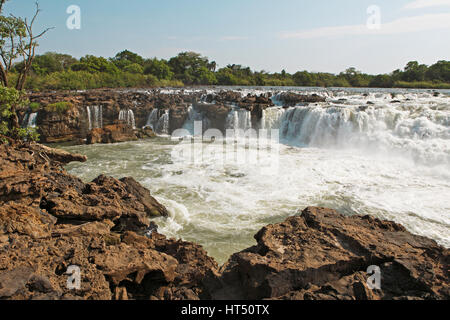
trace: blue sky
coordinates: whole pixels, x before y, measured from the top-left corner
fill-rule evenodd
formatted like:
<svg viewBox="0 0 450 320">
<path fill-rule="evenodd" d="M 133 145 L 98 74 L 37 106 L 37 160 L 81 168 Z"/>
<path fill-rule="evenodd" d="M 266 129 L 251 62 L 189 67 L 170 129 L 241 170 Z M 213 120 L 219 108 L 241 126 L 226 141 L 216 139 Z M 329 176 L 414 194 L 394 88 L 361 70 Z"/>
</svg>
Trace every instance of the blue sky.
<svg viewBox="0 0 450 320">
<path fill-rule="evenodd" d="M 79 57 L 89 54 L 110 57 L 125 48 L 146 57 L 169 58 L 182 51 L 190 50 L 202 53 L 222 66 L 232 63 L 245 65 L 257 70 L 294 72 L 299 70 L 339 72 L 351 66 L 368 73 L 384 73 L 403 67 L 409 60 L 418 60 L 429 65 L 439 60 L 450 60 L 450 0 L 248 0 L 40 0 L 41 13 L 35 30 L 49 26 L 54 27 L 40 42 L 38 53 L 53 51 L 70 54 Z M 18 16 L 32 16 L 34 8 L 34 0 L 10 0 L 5 9 L 5 13 L 13 13 Z M 70 30 L 65 26 L 68 15 L 65 10 L 71 5 L 78 5 L 81 9 L 81 30 Z M 381 29 L 369 30 L 365 25 L 369 17 L 366 9 L 373 4 L 380 8 Z"/>
</svg>

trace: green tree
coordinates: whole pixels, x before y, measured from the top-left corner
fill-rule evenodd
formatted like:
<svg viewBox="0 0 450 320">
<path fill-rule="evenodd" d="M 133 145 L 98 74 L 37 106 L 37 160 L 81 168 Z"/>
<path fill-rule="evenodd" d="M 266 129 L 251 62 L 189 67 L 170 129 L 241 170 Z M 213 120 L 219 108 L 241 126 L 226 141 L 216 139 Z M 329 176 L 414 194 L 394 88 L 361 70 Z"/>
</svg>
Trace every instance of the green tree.
<svg viewBox="0 0 450 320">
<path fill-rule="evenodd" d="M 68 71 L 72 64 L 79 62 L 78 60 L 71 56 L 66 54 L 61 54 L 53 52 L 49 52 L 42 55 L 36 56 L 32 64 L 32 71 L 36 74 L 41 76 L 56 72 Z M 21 62 L 14 65 L 14 70 L 18 72 L 22 71 L 25 63 Z"/>
<path fill-rule="evenodd" d="M 183 81 L 186 84 L 201 84 L 201 77 L 206 77 L 203 67 L 211 73 L 208 58 L 201 56 L 201 54 L 193 52 L 182 52 L 175 57 L 171 58 L 168 63 L 170 67 L 174 73 L 176 78 Z M 213 76 L 208 75 L 207 78 L 211 77 Z"/>
<path fill-rule="evenodd" d="M 116 54 L 116 56 L 110 60 L 118 67 L 118 68 L 122 70 L 126 67 L 131 64 L 137 64 L 143 67 L 145 59 L 139 55 L 128 50 L 124 50 Z"/>
<path fill-rule="evenodd" d="M 35 13 L 31 20 L 24 18 L 19 18 L 12 15 L 8 17 L 3 16 L 2 11 L 6 0 L 0 0 L 0 54 L 2 62 L 0 68 L 0 77 L 3 85 L 8 86 L 8 74 L 12 67 L 12 62 L 16 60 L 19 56 L 22 59 L 23 65 L 18 75 L 16 83 L 16 89 L 21 90 L 23 89 L 29 73 L 30 73 L 38 44 L 37 40 L 47 33 L 52 28 L 48 28 L 37 34 L 34 33 L 34 25 L 38 16 L 41 11 L 37 2 Z"/>
<path fill-rule="evenodd" d="M 166 61 L 164 60 L 160 60 L 156 58 L 152 59 L 150 59 L 145 62 L 144 73 L 144 74 L 149 75 L 153 75 L 162 80 L 168 80 L 172 79 L 173 75 L 174 75 L 170 67 Z"/>
<path fill-rule="evenodd" d="M 423 64 L 420 64 L 416 61 L 410 61 L 406 66 L 403 73 L 402 78 L 405 81 L 413 82 L 414 81 L 424 81 L 425 79 L 425 74 L 427 71 L 427 66 Z"/>
<path fill-rule="evenodd" d="M 17 115 L 17 109 L 25 106 L 28 101 L 26 98 L 25 92 L 3 86 L 0 86 L 0 134 L 8 136 L 15 138 L 19 137 L 20 131 L 20 127 Z"/>
<path fill-rule="evenodd" d="M 301 71 L 303 72 L 296 72 L 293 76 L 294 81 L 297 86 L 315 86 L 312 75 L 306 71 Z"/>
<path fill-rule="evenodd" d="M 385 74 L 381 74 L 374 77 L 371 81 L 369 85 L 371 87 L 385 88 L 389 88 L 393 87 L 394 83 L 393 77 L 389 75 Z"/>
<path fill-rule="evenodd" d="M 450 61 L 446 61 L 440 60 L 442 61 L 439 61 L 435 64 L 429 67 L 427 71 L 426 72 L 425 76 L 427 80 L 445 82 L 450 83 Z"/>
<path fill-rule="evenodd" d="M 134 63 L 127 65 L 123 70 L 123 71 L 134 74 L 143 74 L 143 67 L 139 64 L 135 63 Z"/>
<path fill-rule="evenodd" d="M 92 73 L 98 73 L 96 72 L 114 74 L 119 72 L 119 70 L 115 64 L 102 57 L 96 57 L 92 55 L 87 55 L 81 58 L 79 62 L 72 65 L 71 68 L 74 71 L 86 71 Z"/>
</svg>

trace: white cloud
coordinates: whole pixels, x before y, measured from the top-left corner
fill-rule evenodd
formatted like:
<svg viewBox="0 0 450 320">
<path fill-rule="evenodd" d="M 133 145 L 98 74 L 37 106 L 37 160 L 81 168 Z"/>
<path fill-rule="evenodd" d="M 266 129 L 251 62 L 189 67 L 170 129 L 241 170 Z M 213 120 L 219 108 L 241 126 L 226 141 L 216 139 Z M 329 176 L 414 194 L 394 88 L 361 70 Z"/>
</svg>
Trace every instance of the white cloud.
<svg viewBox="0 0 450 320">
<path fill-rule="evenodd" d="M 287 32 L 280 35 L 281 38 L 286 39 L 291 39 L 295 38 L 300 39 L 308 39 L 326 37 L 335 37 L 349 35 L 383 35 L 407 33 L 443 29 L 450 29 L 450 13 L 446 13 L 442 14 L 429 14 L 420 16 L 401 18 L 388 23 L 382 23 L 380 29 L 370 29 L 365 25 L 355 25 L 320 28 L 295 32 Z"/>
<path fill-rule="evenodd" d="M 226 37 L 222 37 L 221 40 L 226 41 L 230 41 L 243 40 L 247 40 L 248 38 L 249 37 L 237 36 L 224 36 Z"/>
<path fill-rule="evenodd" d="M 409 3 L 404 6 L 404 9 L 419 9 L 428 7 L 441 6 L 450 6 L 450 0 L 416 0 L 414 1 Z"/>
</svg>

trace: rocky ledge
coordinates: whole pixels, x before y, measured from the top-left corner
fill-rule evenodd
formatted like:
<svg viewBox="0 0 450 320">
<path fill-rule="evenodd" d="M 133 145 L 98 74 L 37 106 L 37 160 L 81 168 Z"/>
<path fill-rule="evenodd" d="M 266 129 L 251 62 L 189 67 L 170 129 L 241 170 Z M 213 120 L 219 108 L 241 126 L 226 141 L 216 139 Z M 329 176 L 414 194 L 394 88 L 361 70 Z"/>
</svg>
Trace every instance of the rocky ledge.
<svg viewBox="0 0 450 320">
<path fill-rule="evenodd" d="M 152 197 L 150 192 L 132 178 L 117 179 L 101 175 L 89 184 L 65 172 L 62 165 L 71 161 L 87 161 L 83 155 L 74 155 L 37 144 L 20 144 L 12 142 L 0 147 L 0 299 L 203 299 L 449 299 L 449 250 L 438 245 L 432 240 L 409 233 L 401 225 L 367 216 L 344 216 L 332 210 L 323 208 L 307 208 L 300 215 L 292 217 L 281 223 L 267 226 L 257 233 L 255 246 L 235 254 L 220 268 L 201 246 L 193 243 L 170 239 L 159 233 L 151 218 L 168 215 L 167 210 Z M 372 290 L 367 285 L 367 268 L 374 265 L 380 268 L 381 288 Z M 80 287 L 67 286 L 72 266 L 78 267 L 80 272 Z"/>
<path fill-rule="evenodd" d="M 244 109 L 250 112 L 253 127 L 256 128 L 266 108 L 274 106 L 273 100 L 278 101 L 285 107 L 301 104 L 324 102 L 325 98 L 312 94 L 283 93 L 273 92 L 246 95 L 242 92 L 226 90 L 216 90 L 214 94 L 205 90 L 174 90 L 165 92 L 158 89 L 141 90 L 133 89 L 98 89 L 83 91 L 57 91 L 33 93 L 29 93 L 29 100 L 35 104 L 35 108 L 26 107 L 19 111 L 19 117 L 23 126 L 36 125 L 42 142 L 47 143 L 71 142 L 81 144 L 86 142 L 101 143 L 115 142 L 114 136 L 118 137 L 118 141 L 130 141 L 147 136 L 144 131 L 136 132 L 132 127 L 143 128 L 148 125 L 153 111 L 157 111 L 153 120 L 157 122 L 167 112 L 168 119 L 161 134 L 171 134 L 176 130 L 182 128 L 189 116 L 190 107 L 209 121 L 209 128 L 218 129 L 225 133 L 228 114 L 234 108 Z M 123 117 L 120 126 L 129 126 L 124 130 L 117 126 L 121 112 Z M 35 114 L 34 123 L 29 123 L 31 114 Z M 61 107 L 55 108 L 55 103 Z M 132 118 L 126 117 L 132 113 Z"/>
</svg>

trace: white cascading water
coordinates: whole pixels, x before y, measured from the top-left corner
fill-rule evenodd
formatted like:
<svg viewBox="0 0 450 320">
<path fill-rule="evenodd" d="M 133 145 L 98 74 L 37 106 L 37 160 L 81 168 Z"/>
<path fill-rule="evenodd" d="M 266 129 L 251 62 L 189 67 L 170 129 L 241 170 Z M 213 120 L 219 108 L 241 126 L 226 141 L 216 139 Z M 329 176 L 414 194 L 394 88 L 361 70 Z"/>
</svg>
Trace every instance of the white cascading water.
<svg viewBox="0 0 450 320">
<path fill-rule="evenodd" d="M 119 115 L 119 121 L 124 121 L 128 125 L 134 129 L 136 128 L 135 117 L 133 111 L 130 109 L 126 110 L 120 110 Z"/>
<path fill-rule="evenodd" d="M 270 108 L 264 111 L 262 120 L 265 129 L 280 129 L 281 141 L 287 144 L 304 147 L 347 148 L 354 148 L 367 151 L 409 157 L 416 161 L 431 164 L 450 163 L 450 131 L 448 127 L 450 122 L 450 115 L 430 108 L 418 107 L 411 106 L 407 108 L 365 106 L 364 108 L 356 106 L 331 106 L 311 105 L 307 107 L 294 107 L 286 109 L 276 108 Z"/>
<path fill-rule="evenodd" d="M 190 105 L 188 108 L 188 116 L 183 126 L 183 129 L 187 130 L 191 135 L 194 135 L 194 126 L 195 122 L 202 122 L 202 129 L 203 131 L 207 130 L 210 126 L 210 122 L 208 118 L 203 115 L 202 113 L 198 112 L 194 106 Z"/>
<path fill-rule="evenodd" d="M 36 121 L 38 113 L 36 112 L 34 113 L 27 113 L 24 118 L 22 122 L 22 127 L 27 128 L 27 127 L 34 128 L 36 127 Z"/>
<path fill-rule="evenodd" d="M 29 116 L 27 126 L 33 128 L 37 127 L 36 126 L 36 121 L 38 113 L 34 112 L 36 113 L 31 113 Z"/>
<path fill-rule="evenodd" d="M 239 130 L 237 129 L 244 130 L 244 131 L 252 128 L 251 115 L 250 111 L 246 110 L 247 109 L 234 108 L 229 114 L 226 121 L 226 129 L 230 129 Z"/>
<path fill-rule="evenodd" d="M 149 116 L 147 121 L 146 126 L 150 127 L 154 132 L 160 134 L 164 135 L 168 135 L 169 133 L 169 127 L 170 115 L 169 110 L 164 110 L 164 112 L 160 117 L 159 114 L 159 109 L 154 108 L 151 112 Z"/>
<path fill-rule="evenodd" d="M 103 126 L 103 113 L 102 106 L 88 106 L 86 107 L 88 122 L 88 129 L 91 130 L 95 128 L 102 128 Z"/>
<path fill-rule="evenodd" d="M 169 110 L 165 110 L 163 115 L 162 115 L 158 121 L 158 132 L 162 134 L 167 135 L 169 134 L 169 122 L 170 118 L 169 114 Z"/>
<path fill-rule="evenodd" d="M 156 125 L 158 121 L 158 114 L 159 110 L 155 108 L 155 109 L 152 110 L 149 116 L 147 121 L 146 126 L 151 128 L 154 131 L 156 131 Z"/>
<path fill-rule="evenodd" d="M 238 143 L 231 151 L 219 143 L 204 143 L 198 151 L 188 143 L 184 144 L 165 139 L 124 143 L 120 146 L 102 145 L 70 147 L 70 151 L 89 154 L 89 161 L 83 164 L 73 163 L 69 165 L 70 172 L 90 181 L 105 170 L 105 163 L 109 174 L 123 176 L 125 164 L 128 169 L 126 174 L 132 176 L 149 188 L 157 199 L 168 208 L 170 217 L 157 220 L 159 231 L 169 236 L 200 243 L 220 262 L 224 262 L 231 254 L 255 244 L 253 235 L 266 224 L 280 222 L 308 206 L 321 206 L 333 208 L 345 214 L 367 214 L 401 223 L 411 232 L 432 238 L 442 245 L 450 248 L 450 92 L 436 96 L 430 93 L 407 90 L 393 93 L 384 91 L 354 92 L 349 90 L 317 92 L 327 98 L 327 102 L 303 107 L 272 107 L 265 110 L 257 129 L 280 129 L 279 168 L 268 174 L 262 174 L 260 169 L 271 156 L 269 150 L 259 149 L 260 163 L 217 161 L 229 156 L 229 152 L 236 154 L 246 152 L 254 146 Z M 235 129 L 247 129 L 251 127 L 251 117 L 247 111 L 233 108 L 228 117 L 225 127 Z M 195 121 L 209 121 L 191 107 L 184 128 L 189 130 Z M 200 151 L 202 160 L 198 162 L 187 161 L 184 155 Z"/>
</svg>

